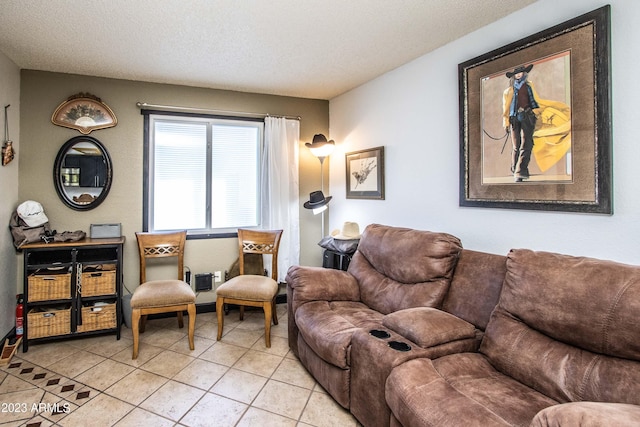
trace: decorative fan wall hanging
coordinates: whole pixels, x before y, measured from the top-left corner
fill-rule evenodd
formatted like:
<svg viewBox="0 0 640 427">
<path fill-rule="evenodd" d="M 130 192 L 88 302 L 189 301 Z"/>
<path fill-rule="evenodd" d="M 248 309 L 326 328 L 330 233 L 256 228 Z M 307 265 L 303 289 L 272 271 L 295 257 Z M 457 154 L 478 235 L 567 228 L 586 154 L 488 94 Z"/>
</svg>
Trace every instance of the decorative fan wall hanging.
<svg viewBox="0 0 640 427">
<path fill-rule="evenodd" d="M 117 119 L 113 111 L 97 97 L 88 93 L 79 93 L 70 97 L 56 108 L 52 116 L 52 124 L 77 130 L 85 136 L 94 130 L 113 127 L 117 125 Z"/>
</svg>

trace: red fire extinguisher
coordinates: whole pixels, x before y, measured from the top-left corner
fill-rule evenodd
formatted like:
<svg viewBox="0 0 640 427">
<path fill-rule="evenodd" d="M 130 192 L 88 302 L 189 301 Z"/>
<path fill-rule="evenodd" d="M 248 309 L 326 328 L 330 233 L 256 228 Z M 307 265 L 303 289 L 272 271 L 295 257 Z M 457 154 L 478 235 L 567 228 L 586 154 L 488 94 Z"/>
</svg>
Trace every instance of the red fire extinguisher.
<svg viewBox="0 0 640 427">
<path fill-rule="evenodd" d="M 23 336 L 24 328 L 24 313 L 23 294 L 17 295 L 16 318 L 16 338 Z"/>
</svg>

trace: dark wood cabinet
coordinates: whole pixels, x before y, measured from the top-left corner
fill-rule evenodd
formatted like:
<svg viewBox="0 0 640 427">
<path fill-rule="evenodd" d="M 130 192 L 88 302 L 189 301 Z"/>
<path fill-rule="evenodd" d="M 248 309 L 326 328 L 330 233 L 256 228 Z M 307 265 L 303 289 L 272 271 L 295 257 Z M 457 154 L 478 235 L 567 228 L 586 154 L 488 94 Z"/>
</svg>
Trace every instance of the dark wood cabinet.
<svg viewBox="0 0 640 427">
<path fill-rule="evenodd" d="M 66 168 L 79 168 L 79 187 L 103 187 L 105 184 L 107 176 L 107 168 L 105 160 L 103 156 L 89 155 L 66 155 L 63 167 Z"/>
<path fill-rule="evenodd" d="M 30 343 L 113 332 L 120 340 L 120 326 L 122 322 L 122 266 L 124 237 L 106 239 L 92 239 L 88 238 L 75 242 L 51 243 L 36 243 L 23 246 L 24 256 L 24 295 L 25 307 L 23 352 L 27 352 Z"/>
</svg>

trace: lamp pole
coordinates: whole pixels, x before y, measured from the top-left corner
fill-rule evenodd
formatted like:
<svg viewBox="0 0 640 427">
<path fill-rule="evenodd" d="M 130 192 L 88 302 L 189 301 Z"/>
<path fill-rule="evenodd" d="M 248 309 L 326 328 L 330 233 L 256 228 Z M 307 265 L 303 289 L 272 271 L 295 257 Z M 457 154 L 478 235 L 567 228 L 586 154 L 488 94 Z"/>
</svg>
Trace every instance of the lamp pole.
<svg viewBox="0 0 640 427">
<path fill-rule="evenodd" d="M 326 156 L 319 156 L 318 158 L 320 162 L 321 172 L 321 190 L 324 195 L 324 184 L 323 169 L 324 171 L 323 163 Z M 325 237 L 325 214 L 324 209 L 321 213 L 321 239 Z"/>
<path fill-rule="evenodd" d="M 316 134 L 313 138 L 313 142 L 304 144 L 311 150 L 311 153 L 319 159 L 321 171 L 321 192 L 324 198 L 324 166 L 323 168 L 324 159 L 332 153 L 335 147 L 335 142 L 332 140 L 328 141 L 326 137 L 322 134 Z M 325 224 L 324 211 L 327 208 L 325 203 L 323 207 L 321 218 L 321 231 L 322 235 L 321 238 L 325 238 Z M 314 212 L 316 215 L 318 212 Z"/>
</svg>

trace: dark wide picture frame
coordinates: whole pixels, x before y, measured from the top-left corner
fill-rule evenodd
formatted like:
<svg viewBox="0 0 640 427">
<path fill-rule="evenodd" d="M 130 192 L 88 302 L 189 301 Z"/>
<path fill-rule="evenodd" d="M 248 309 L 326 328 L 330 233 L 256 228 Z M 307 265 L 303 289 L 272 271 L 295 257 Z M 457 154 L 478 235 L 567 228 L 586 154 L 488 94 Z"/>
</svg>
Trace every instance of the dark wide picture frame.
<svg viewBox="0 0 640 427">
<path fill-rule="evenodd" d="M 362 199 L 385 200 L 385 192 L 384 146 L 347 153 L 345 154 L 346 170 L 346 199 Z"/>
<path fill-rule="evenodd" d="M 460 122 L 460 206 L 612 214 L 612 162 L 610 58 L 610 5 L 595 10 L 472 59 L 458 65 Z M 506 73 L 533 65 L 528 75 L 541 106 L 536 111 L 537 120 L 530 166 L 530 178 L 517 182 L 511 169 L 512 141 L 504 126 L 503 94 L 510 84 Z"/>
</svg>

